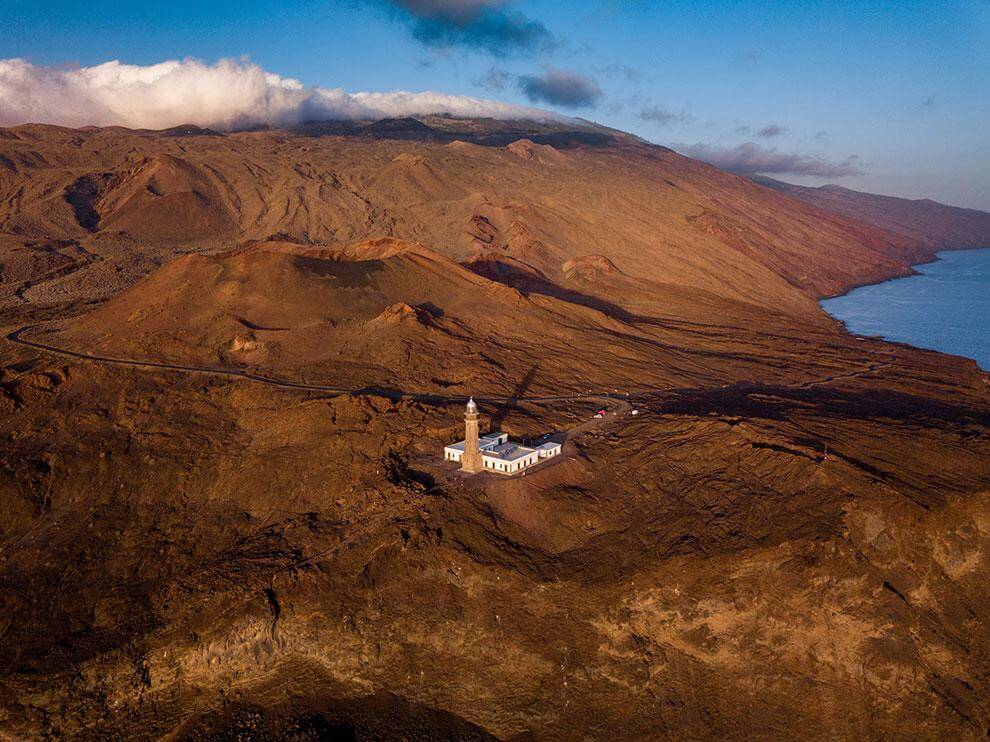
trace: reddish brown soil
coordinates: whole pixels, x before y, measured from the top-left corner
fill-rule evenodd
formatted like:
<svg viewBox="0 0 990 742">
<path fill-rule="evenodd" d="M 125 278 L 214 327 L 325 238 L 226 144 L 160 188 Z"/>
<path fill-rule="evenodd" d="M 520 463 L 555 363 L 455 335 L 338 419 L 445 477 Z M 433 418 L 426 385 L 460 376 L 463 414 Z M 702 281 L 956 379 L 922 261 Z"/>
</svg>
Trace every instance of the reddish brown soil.
<svg viewBox="0 0 990 742">
<path fill-rule="evenodd" d="M 756 181 L 827 211 L 869 222 L 934 247 L 981 248 L 990 246 L 990 214 L 982 211 L 948 206 L 925 199 L 914 200 L 854 191 L 834 184 L 812 188 L 759 177 Z"/>
<path fill-rule="evenodd" d="M 983 738 L 990 727 L 990 394 L 987 377 L 970 361 L 848 335 L 818 309 L 817 296 L 906 270 L 939 247 L 840 216 L 621 135 L 496 132 L 489 123 L 442 121 L 430 130 L 266 132 L 216 136 L 26 127 L 0 131 L 0 326 L 55 346 L 93 355 L 241 371 L 367 391 L 351 394 L 295 390 L 222 376 L 85 361 L 6 341 L 0 351 L 0 733 L 14 737 L 366 739 Z M 488 423 L 521 437 L 572 431 L 564 456 L 521 477 L 464 476 L 440 460 L 441 446 L 461 431 L 462 394 L 507 398 L 482 407 Z M 617 414 L 584 426 L 605 393 Z"/>
</svg>

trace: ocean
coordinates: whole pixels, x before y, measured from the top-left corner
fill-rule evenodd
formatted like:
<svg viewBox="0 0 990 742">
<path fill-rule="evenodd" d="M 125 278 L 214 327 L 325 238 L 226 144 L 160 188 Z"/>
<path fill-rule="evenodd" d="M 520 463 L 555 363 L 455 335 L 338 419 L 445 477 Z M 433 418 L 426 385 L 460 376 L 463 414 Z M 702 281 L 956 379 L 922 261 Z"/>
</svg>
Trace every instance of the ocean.
<svg viewBox="0 0 990 742">
<path fill-rule="evenodd" d="M 850 332 L 862 335 L 875 335 L 921 347 L 972 358 L 985 370 L 990 370 L 990 248 L 940 252 L 936 262 L 915 266 L 919 274 L 854 289 L 846 295 L 824 300 L 820 304 L 832 316 L 844 322 Z"/>
</svg>

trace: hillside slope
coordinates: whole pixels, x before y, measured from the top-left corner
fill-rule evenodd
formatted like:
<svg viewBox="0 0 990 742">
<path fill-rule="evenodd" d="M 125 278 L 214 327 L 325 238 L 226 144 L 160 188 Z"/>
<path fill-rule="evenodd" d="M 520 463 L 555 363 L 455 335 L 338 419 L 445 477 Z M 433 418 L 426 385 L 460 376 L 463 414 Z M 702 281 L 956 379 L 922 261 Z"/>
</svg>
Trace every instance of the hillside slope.
<svg viewBox="0 0 990 742">
<path fill-rule="evenodd" d="M 529 393 L 549 395 L 621 388 L 630 391 L 682 385 L 717 384 L 753 377 L 771 379 L 826 376 L 854 356 L 869 361 L 851 339 L 837 334 L 833 326 L 771 312 L 755 312 L 750 305 L 621 276 L 603 257 L 569 261 L 562 286 L 503 258 L 459 264 L 422 245 L 386 238 L 340 247 L 305 245 L 280 241 L 253 243 L 214 255 L 187 255 L 171 262 L 89 312 L 45 326 L 41 339 L 95 355 L 211 367 L 241 368 L 296 381 L 332 378 L 337 386 L 372 386 L 418 393 L 510 394 L 520 379 L 529 377 Z M 693 306 L 680 320 L 666 319 L 650 312 L 653 307 Z M 610 303 L 597 295 L 622 296 L 626 306 L 639 306 L 640 314 Z M 710 314 L 704 324 L 685 318 Z M 830 348 L 820 349 L 821 338 L 830 338 Z"/>
<path fill-rule="evenodd" d="M 812 187 L 799 186 L 765 177 L 755 177 L 754 181 L 830 212 L 866 222 L 890 231 L 908 236 L 928 246 L 938 248 L 980 248 L 990 246 L 990 213 L 977 210 L 949 206 L 925 199 L 913 200 L 856 191 L 835 185 Z"/>
<path fill-rule="evenodd" d="M 429 118 L 220 135 L 183 126 L 167 133 L 24 126 L 0 131 L 0 393 L 0 735 L 16 739 L 407 739 L 981 739 L 990 726 L 990 378 L 971 361 L 848 334 L 820 310 L 817 296 L 910 270 L 934 245 L 835 214 L 613 131 Z M 564 454 L 518 477 L 464 476 L 440 452 L 463 435 L 464 396 L 482 395 L 483 426 L 521 438 L 562 439 Z M 92 359 L 22 344 L 32 338 Z M 307 390 L 267 382 L 308 381 Z"/>
<path fill-rule="evenodd" d="M 48 238 L 71 239 L 110 259 L 94 268 L 104 274 L 89 284 L 115 290 L 135 277 L 135 252 L 159 261 L 179 245 L 186 250 L 219 249 L 235 242 L 276 238 L 335 246 L 385 236 L 420 242 L 461 263 L 492 254 L 524 263 L 556 284 L 564 278 L 564 263 L 588 255 L 602 255 L 627 276 L 713 294 L 734 301 L 811 315 L 817 295 L 837 293 L 850 285 L 906 272 L 909 264 L 929 254 L 919 243 L 856 221 L 822 213 L 792 199 L 666 150 L 627 137 L 554 135 L 555 146 L 520 137 L 506 145 L 487 137 L 465 142 L 449 130 L 425 137 L 421 125 L 407 141 L 393 128 L 352 136 L 310 136 L 303 133 L 261 132 L 219 136 L 196 133 L 186 136 L 112 130 L 75 131 L 34 125 L 3 131 L 4 166 L 0 166 L 0 231 L 25 239 Z"/>
</svg>

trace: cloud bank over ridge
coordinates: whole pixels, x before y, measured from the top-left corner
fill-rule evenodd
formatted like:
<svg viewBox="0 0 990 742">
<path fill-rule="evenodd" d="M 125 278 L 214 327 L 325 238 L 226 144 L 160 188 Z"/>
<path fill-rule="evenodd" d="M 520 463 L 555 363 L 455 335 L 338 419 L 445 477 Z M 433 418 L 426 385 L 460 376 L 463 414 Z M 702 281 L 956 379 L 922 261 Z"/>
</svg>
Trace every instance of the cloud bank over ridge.
<svg viewBox="0 0 990 742">
<path fill-rule="evenodd" d="M 87 125 L 159 129 L 188 124 L 224 130 L 261 126 L 288 126 L 304 122 L 367 119 L 431 114 L 545 121 L 565 120 L 563 116 L 548 111 L 478 98 L 430 92 L 349 93 L 339 88 L 308 87 L 294 79 L 280 76 L 244 60 L 222 59 L 213 65 L 194 59 L 172 60 L 146 66 L 132 65 L 114 61 L 90 67 L 72 68 L 37 66 L 21 59 L 0 60 L 0 127 L 32 122 L 77 127 Z"/>
</svg>

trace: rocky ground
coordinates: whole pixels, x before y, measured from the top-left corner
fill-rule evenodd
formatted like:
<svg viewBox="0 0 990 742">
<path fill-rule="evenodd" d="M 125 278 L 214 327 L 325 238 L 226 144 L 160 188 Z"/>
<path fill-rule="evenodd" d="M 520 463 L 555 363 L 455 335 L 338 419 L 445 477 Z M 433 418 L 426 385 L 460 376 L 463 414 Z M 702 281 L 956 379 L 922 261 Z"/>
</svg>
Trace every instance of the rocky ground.
<svg viewBox="0 0 990 742">
<path fill-rule="evenodd" d="M 293 390 L 201 373 L 136 368 L 69 358 L 6 341 L 0 343 L 0 728 L 13 738 L 343 739 L 984 738 L 990 729 L 990 465 L 990 381 L 972 362 L 846 334 L 817 308 L 815 296 L 882 273 L 898 273 L 927 248 L 902 237 L 831 215 L 669 154 L 533 142 L 490 145 L 262 133 L 212 140 L 105 131 L 81 134 L 20 129 L 3 141 L 8 160 L 32 172 L 6 173 L 3 335 L 26 325 L 55 345 L 351 384 L 364 368 L 390 395 Z M 508 399 L 481 405 L 487 424 L 519 437 L 571 432 L 563 457 L 521 477 L 463 476 L 438 454 L 461 431 L 462 394 L 478 390 Z M 538 168 L 621 168 L 635 174 L 626 191 L 589 188 L 583 175 L 547 176 Z M 530 201 L 506 204 L 487 174 L 466 174 L 483 160 L 519 185 L 535 180 Z M 491 322 L 484 308 L 553 318 L 550 332 Z M 149 214 L 174 190 L 169 209 L 188 223 L 171 243 Z M 401 236 L 397 252 L 369 254 L 363 239 Z M 278 354 L 258 350 L 275 326 L 292 335 Z M 224 176 L 238 151 L 255 179 Z M 143 150 L 127 169 L 110 167 L 136 141 Z M 572 210 L 569 194 L 537 197 L 548 186 L 586 194 Z M 362 344 L 360 354 L 337 353 L 340 337 Z M 36 208 L 35 200 L 53 192 L 65 207 Z M 295 189 L 297 176 L 315 181 L 302 198 Z M 363 276 L 353 296 L 338 278 Z M 586 425 L 601 403 L 616 413 Z M 629 392 L 628 401 L 580 399 Z M 569 400 L 533 400 L 558 389 Z M 244 245 L 272 236 L 280 245 Z"/>
</svg>

